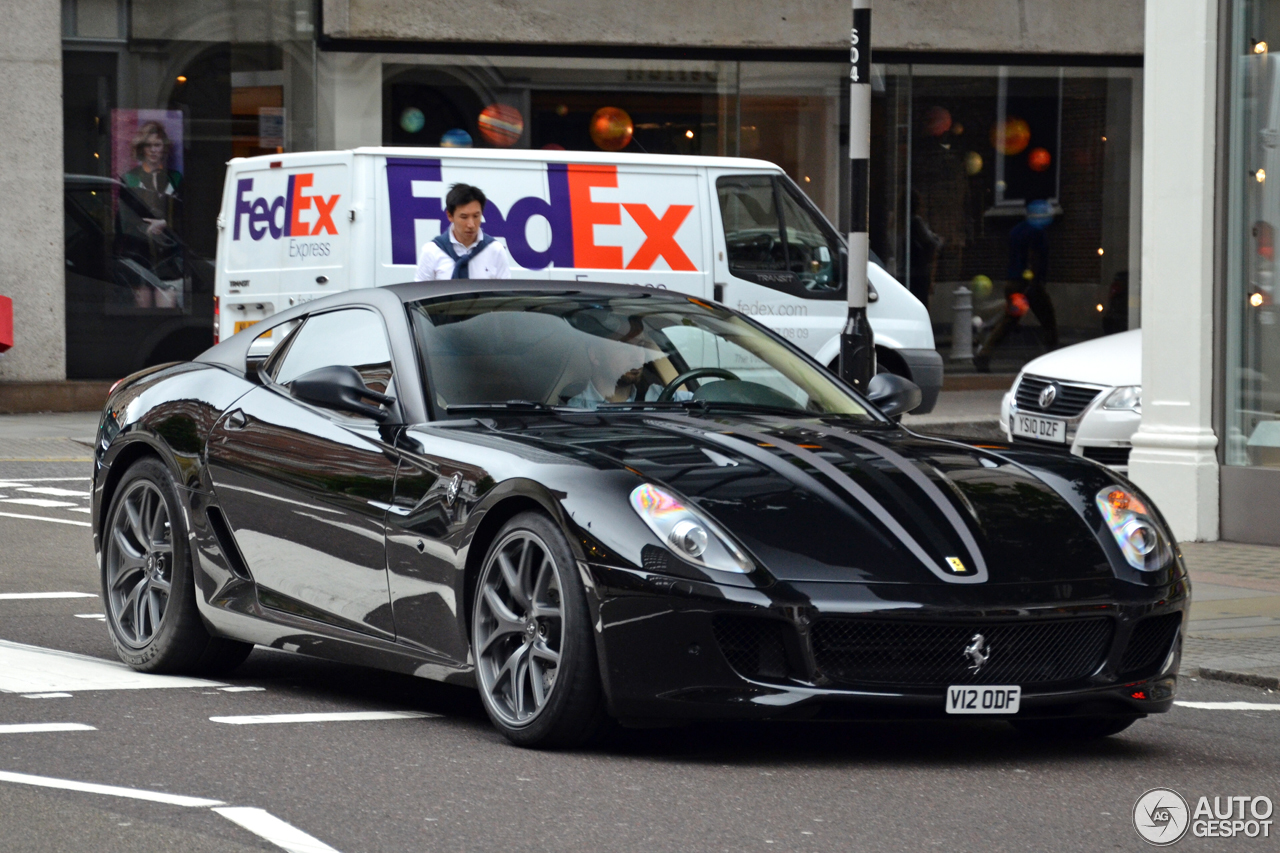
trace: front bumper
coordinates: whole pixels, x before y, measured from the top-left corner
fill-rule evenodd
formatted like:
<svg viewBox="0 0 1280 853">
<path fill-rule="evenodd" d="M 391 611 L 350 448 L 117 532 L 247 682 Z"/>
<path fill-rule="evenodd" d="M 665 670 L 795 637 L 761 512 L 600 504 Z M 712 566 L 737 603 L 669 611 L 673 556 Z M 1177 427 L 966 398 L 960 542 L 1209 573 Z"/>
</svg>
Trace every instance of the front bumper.
<svg viewBox="0 0 1280 853">
<path fill-rule="evenodd" d="M 1011 432 L 1012 417 L 1020 411 L 1012 390 L 1005 395 L 1001 405 L 1000 428 L 1010 442 L 1027 446 L 1068 451 L 1074 455 L 1091 459 L 1121 472 L 1127 472 L 1129 453 L 1132 447 L 1132 437 L 1141 423 L 1141 413 L 1131 410 L 1104 409 L 1102 403 L 1114 388 L 1104 387 L 1093 402 L 1077 416 L 1066 419 L 1066 444 L 1060 444 L 1016 437 Z M 1040 416 L 1038 412 L 1032 410 L 1025 413 Z"/>
<path fill-rule="evenodd" d="M 885 719 L 945 718 L 945 683 L 861 683 L 824 674 L 814 642 L 815 626 L 827 619 L 911 622 L 917 625 L 965 623 L 977 628 L 986 625 L 1104 617 L 1111 620 L 1112 631 L 1103 656 L 1086 674 L 1051 683 L 1023 684 L 1020 718 L 1078 716 L 1133 716 L 1167 711 L 1172 703 L 1190 589 L 1185 577 L 1175 578 L 1171 568 L 1164 583 L 1148 587 L 1106 580 L 1081 584 L 993 585 L 969 594 L 970 601 L 958 601 L 955 589 L 847 583 L 777 583 L 765 590 L 680 580 L 633 570 L 591 566 L 598 647 L 611 714 L 621 719 L 797 719 L 820 718 Z M 1139 670 L 1122 668 L 1138 621 L 1154 615 L 1176 626 L 1153 663 Z M 760 654 L 758 666 L 744 659 L 723 628 L 725 618 L 755 620 L 771 626 L 781 646 Z"/>
<path fill-rule="evenodd" d="M 897 354 L 902 357 L 910 373 L 910 379 L 922 390 L 922 403 L 913 413 L 919 415 L 927 414 L 934 408 L 943 383 L 944 366 L 942 356 L 934 349 L 897 349 Z"/>
</svg>

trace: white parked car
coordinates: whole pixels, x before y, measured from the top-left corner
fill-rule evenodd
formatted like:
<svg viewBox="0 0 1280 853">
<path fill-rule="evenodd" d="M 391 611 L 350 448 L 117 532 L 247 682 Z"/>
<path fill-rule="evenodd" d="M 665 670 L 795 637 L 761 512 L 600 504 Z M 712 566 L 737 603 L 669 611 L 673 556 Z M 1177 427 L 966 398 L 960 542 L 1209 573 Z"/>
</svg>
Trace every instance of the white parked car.
<svg viewBox="0 0 1280 853">
<path fill-rule="evenodd" d="M 1009 441 L 1058 446 L 1122 471 L 1127 470 L 1132 438 L 1141 421 L 1141 330 L 1131 330 L 1056 350 L 1027 363 L 1002 401 L 1000 423 Z"/>
</svg>

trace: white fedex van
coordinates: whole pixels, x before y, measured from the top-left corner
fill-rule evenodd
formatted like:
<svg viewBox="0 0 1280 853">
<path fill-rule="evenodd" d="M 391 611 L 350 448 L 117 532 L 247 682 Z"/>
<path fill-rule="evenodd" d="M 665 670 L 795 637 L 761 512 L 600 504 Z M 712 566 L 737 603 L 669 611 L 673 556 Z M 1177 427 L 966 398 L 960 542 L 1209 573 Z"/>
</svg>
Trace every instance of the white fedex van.
<svg viewBox="0 0 1280 853">
<path fill-rule="evenodd" d="M 843 238 L 776 164 L 748 159 L 555 151 L 400 148 L 363 148 L 231 159 L 218 224 L 215 331 L 220 339 L 291 305 L 340 290 L 412 281 L 420 247 L 448 227 L 443 201 L 450 185 L 462 182 L 480 187 L 488 196 L 482 228 L 505 243 L 515 278 L 608 281 L 669 289 L 714 300 L 756 318 L 827 365 L 836 363 L 846 310 Z M 875 262 L 868 273 L 876 299 L 868 306 L 880 367 L 909 377 L 925 392 L 921 412 L 931 410 L 941 385 L 942 369 L 926 308 Z"/>
</svg>

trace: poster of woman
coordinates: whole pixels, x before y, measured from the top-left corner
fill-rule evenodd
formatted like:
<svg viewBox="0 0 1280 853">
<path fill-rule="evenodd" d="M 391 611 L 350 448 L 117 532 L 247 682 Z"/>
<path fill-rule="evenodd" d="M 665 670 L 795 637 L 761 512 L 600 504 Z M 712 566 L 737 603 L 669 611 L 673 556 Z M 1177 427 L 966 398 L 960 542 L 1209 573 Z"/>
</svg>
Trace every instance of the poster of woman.
<svg viewBox="0 0 1280 853">
<path fill-rule="evenodd" d="M 183 116 L 179 111 L 117 109 L 112 112 L 113 172 L 121 184 L 118 210 L 120 273 L 132 291 L 134 304 L 140 308 L 170 309 L 183 307 L 185 300 L 182 244 L 178 235 L 182 194 Z"/>
</svg>

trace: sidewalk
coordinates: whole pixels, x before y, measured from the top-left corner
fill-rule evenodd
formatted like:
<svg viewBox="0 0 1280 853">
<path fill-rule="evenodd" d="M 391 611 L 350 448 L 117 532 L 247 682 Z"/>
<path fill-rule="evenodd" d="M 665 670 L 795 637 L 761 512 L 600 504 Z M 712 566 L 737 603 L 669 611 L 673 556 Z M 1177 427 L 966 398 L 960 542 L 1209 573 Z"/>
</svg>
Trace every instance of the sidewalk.
<svg viewBox="0 0 1280 853">
<path fill-rule="evenodd" d="M 1220 542 L 1208 543 L 1187 542 L 1180 544 L 1193 584 L 1191 617 L 1185 632 L 1181 671 L 1183 675 L 1236 682 L 1280 690 L 1280 548 Z"/>
<path fill-rule="evenodd" d="M 905 415 L 901 423 L 909 429 L 921 433 L 991 440 L 1003 440 L 1004 436 L 999 427 L 999 417 L 1001 400 L 1007 388 L 995 390 L 945 390 L 940 393 L 934 410 L 924 415 Z"/>
</svg>

